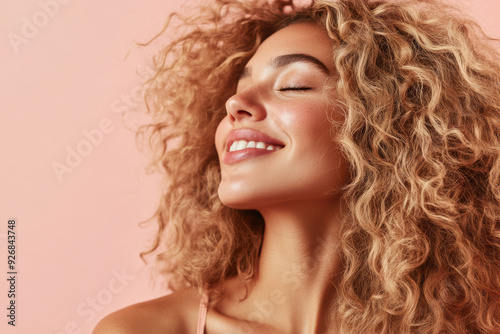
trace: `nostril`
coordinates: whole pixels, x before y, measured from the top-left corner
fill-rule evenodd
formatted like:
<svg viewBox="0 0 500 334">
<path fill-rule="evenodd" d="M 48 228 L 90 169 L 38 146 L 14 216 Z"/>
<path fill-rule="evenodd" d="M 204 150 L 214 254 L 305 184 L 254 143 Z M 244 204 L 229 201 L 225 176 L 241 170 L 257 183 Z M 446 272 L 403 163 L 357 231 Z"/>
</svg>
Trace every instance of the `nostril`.
<svg viewBox="0 0 500 334">
<path fill-rule="evenodd" d="M 251 116 L 253 115 L 249 112 L 244 110 L 238 110 L 237 113 L 239 116 Z"/>
<path fill-rule="evenodd" d="M 261 118 L 265 113 L 262 106 L 259 101 L 255 95 L 252 91 L 246 90 L 245 92 L 236 94 L 229 98 L 226 102 L 226 108 L 227 114 L 231 116 L 231 121 L 241 121 L 245 119 Z"/>
</svg>

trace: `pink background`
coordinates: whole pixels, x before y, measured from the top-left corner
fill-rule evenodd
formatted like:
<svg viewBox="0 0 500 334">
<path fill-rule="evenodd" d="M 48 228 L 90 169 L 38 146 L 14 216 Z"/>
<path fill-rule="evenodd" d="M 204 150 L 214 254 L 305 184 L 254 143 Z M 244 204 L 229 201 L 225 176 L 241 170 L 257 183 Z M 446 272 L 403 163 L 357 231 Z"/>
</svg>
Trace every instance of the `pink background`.
<svg viewBox="0 0 500 334">
<path fill-rule="evenodd" d="M 136 150 L 133 131 L 126 129 L 124 125 L 134 128 L 143 118 L 133 115 L 122 121 L 119 113 L 137 103 L 138 71 L 144 70 L 152 50 L 134 49 L 125 60 L 125 55 L 134 42 L 146 40 L 161 28 L 169 12 L 180 7 L 175 1 L 145 0 L 72 1 L 66 0 L 26 0 L 22 1 L 3 1 L 0 5 L 0 90 L 1 118 L 0 249 L 0 332 L 5 333 L 35 333 L 50 334 L 88 333 L 103 316 L 127 305 L 159 296 L 166 292 L 149 284 L 148 269 L 137 255 L 150 243 L 155 228 L 139 228 L 138 222 L 147 219 L 154 211 L 159 195 L 158 177 L 144 173 L 146 159 Z M 6 275 L 7 221 L 10 217 L 17 220 L 18 275 L 16 327 L 7 326 L 6 309 L 8 304 Z M 478 18 L 488 33 L 500 38 L 500 25 L 496 16 L 500 11 L 500 0 L 463 0 L 462 4 L 470 14 Z M 53 167 L 54 163 L 66 164 L 67 150 L 79 150 L 84 156 L 58 178 Z M 13 47 L 9 40 L 13 33 L 21 37 L 27 21 L 39 24 L 34 30 L 24 30 L 26 43 Z M 58 7 L 46 7 L 44 14 L 41 4 L 58 3 Z M 91 133 L 94 143 L 90 146 L 85 134 Z M 99 126 L 108 133 L 98 135 L 96 130 Z"/>
</svg>

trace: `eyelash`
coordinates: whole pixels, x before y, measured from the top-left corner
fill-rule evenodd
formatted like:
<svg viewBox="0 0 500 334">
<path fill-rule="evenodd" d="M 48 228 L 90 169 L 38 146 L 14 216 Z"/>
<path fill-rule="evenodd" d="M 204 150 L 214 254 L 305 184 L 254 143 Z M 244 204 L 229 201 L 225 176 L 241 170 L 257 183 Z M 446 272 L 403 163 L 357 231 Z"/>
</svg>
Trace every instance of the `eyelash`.
<svg viewBox="0 0 500 334">
<path fill-rule="evenodd" d="M 298 90 L 310 90 L 311 88 L 312 87 L 302 86 L 291 86 L 287 87 L 283 87 L 279 89 L 279 91 L 283 91 Z"/>
</svg>

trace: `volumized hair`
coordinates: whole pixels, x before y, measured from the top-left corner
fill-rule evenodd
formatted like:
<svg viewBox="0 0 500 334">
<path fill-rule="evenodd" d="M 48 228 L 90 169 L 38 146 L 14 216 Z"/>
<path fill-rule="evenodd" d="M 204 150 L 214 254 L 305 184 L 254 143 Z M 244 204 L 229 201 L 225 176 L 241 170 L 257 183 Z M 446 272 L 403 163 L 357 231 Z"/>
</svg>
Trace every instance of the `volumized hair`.
<svg viewBox="0 0 500 334">
<path fill-rule="evenodd" d="M 220 172 L 214 141 L 215 129 L 226 113 L 225 102 L 235 92 L 238 75 L 262 41 L 279 29 L 295 22 L 312 21 L 324 28 L 334 43 L 332 55 L 337 72 L 331 81 L 337 100 L 331 103 L 346 116 L 343 124 L 332 124 L 332 139 L 339 143 L 350 165 L 352 180 L 343 190 L 349 208 L 348 217 L 342 227 L 341 248 L 343 271 L 340 275 L 337 301 L 332 316 L 340 333 L 500 333 L 500 59 L 489 39 L 476 23 L 446 4 L 436 1 L 373 1 L 361 0 L 315 1 L 311 4 L 297 6 L 291 1 L 216 0 L 189 17 L 173 14 L 161 35 L 175 35 L 153 59 L 156 73 L 148 82 L 146 100 L 154 121 L 141 129 L 140 134 L 148 138 L 155 152 L 152 165 L 159 164 L 166 176 L 165 188 L 156 215 L 159 227 L 156 239 L 148 253 L 155 252 L 172 290 L 189 285 L 208 290 L 213 303 L 218 299 L 224 280 L 239 275 L 244 281 L 253 278 L 264 230 L 264 221 L 258 212 L 231 209 L 221 203 L 217 195 Z"/>
</svg>

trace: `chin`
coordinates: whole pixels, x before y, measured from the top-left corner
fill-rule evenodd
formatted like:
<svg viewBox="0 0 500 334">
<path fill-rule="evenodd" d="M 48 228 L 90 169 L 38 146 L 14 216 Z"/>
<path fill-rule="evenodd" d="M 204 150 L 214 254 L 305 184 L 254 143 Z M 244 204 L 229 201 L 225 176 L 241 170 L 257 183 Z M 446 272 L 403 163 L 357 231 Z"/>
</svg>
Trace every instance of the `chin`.
<svg viewBox="0 0 500 334">
<path fill-rule="evenodd" d="M 223 192 L 219 191 L 219 200 L 226 206 L 233 209 L 242 210 L 257 210 L 257 209 L 262 201 L 262 198 L 256 198 L 251 196 L 247 196 L 243 193 L 241 191 L 237 192 Z"/>
<path fill-rule="evenodd" d="M 256 208 L 247 201 L 242 201 L 244 200 L 238 201 L 233 198 L 229 199 L 219 197 L 220 201 L 226 206 L 232 209 L 243 210 L 252 210 Z"/>
</svg>

